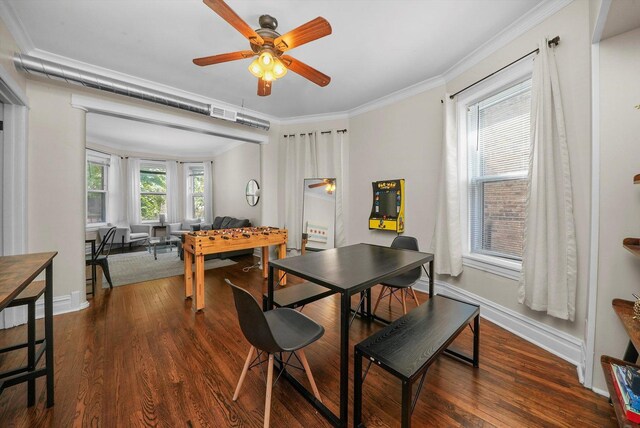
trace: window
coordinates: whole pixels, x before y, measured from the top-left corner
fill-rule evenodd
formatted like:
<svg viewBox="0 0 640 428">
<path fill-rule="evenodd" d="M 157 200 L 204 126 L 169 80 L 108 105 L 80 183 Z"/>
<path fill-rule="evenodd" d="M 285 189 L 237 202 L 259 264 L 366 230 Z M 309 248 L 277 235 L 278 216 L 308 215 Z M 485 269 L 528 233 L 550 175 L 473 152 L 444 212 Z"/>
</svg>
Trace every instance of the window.
<svg viewBox="0 0 640 428">
<path fill-rule="evenodd" d="M 142 163 L 140 167 L 140 187 L 141 209 L 141 217 L 142 221 L 159 221 L 159 213 L 166 213 L 166 166 L 161 163 Z"/>
<path fill-rule="evenodd" d="M 498 258 L 503 260 L 522 261 L 525 212 L 530 143 L 531 80 L 529 79 L 497 92 L 493 92 L 466 105 L 467 199 L 468 237 L 469 253 Z"/>
<path fill-rule="evenodd" d="M 204 219 L 205 214 L 204 189 L 204 168 L 201 164 L 197 166 L 188 166 L 188 210 L 190 218 L 197 219 Z"/>
<path fill-rule="evenodd" d="M 97 154 L 95 155 L 91 152 L 87 152 L 86 173 L 86 187 L 87 191 L 86 196 L 86 224 L 97 224 L 106 223 L 107 207 L 108 158 L 104 158 Z"/>
</svg>

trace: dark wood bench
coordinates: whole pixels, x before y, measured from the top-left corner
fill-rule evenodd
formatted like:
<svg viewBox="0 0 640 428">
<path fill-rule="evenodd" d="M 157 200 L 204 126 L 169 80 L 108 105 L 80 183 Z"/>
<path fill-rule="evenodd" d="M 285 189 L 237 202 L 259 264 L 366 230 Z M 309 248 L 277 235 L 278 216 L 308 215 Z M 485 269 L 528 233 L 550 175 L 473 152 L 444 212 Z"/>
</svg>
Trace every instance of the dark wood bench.
<svg viewBox="0 0 640 428">
<path fill-rule="evenodd" d="M 336 292 L 322 286 L 308 281 L 298 284 L 291 284 L 284 287 L 281 286 L 274 290 L 274 300 L 273 302 L 275 307 L 284 307 L 294 309 L 323 298 L 334 294 Z M 266 310 L 266 294 L 263 297 L 263 309 Z"/>
<path fill-rule="evenodd" d="M 477 368 L 479 364 L 479 306 L 442 296 L 436 295 L 407 314 L 355 346 L 354 365 L 355 378 L 354 385 L 354 426 L 362 426 L 362 389 L 364 378 L 373 362 L 402 381 L 402 406 L 401 415 L 402 427 L 410 427 L 410 419 L 429 367 L 443 352 L 470 363 Z M 473 319 L 473 354 L 472 358 L 447 349 L 452 342 Z M 362 370 L 362 358 L 368 359 L 369 363 L 363 377 Z M 419 379 L 419 384 L 414 398 L 412 398 L 412 384 Z"/>
</svg>

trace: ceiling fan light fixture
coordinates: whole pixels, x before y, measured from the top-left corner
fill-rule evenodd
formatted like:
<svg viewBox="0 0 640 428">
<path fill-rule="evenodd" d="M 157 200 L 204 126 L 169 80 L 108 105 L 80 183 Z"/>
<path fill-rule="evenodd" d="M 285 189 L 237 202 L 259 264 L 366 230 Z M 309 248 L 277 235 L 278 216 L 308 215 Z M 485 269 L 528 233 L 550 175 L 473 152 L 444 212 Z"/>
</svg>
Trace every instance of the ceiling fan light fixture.
<svg viewBox="0 0 640 428">
<path fill-rule="evenodd" d="M 282 62 L 278 58 L 274 58 L 274 65 L 272 70 L 275 78 L 280 78 L 287 74 L 287 69 Z"/>
<path fill-rule="evenodd" d="M 276 79 L 273 72 L 270 70 L 268 70 L 264 72 L 264 74 L 263 79 L 268 82 L 270 82 Z"/>
<path fill-rule="evenodd" d="M 260 78 L 264 76 L 264 72 L 257 58 L 249 65 L 248 69 L 252 75 L 253 74 L 255 77 Z"/>
<path fill-rule="evenodd" d="M 269 68 L 273 67 L 274 59 L 274 57 L 271 52 L 267 50 L 267 51 L 262 52 L 259 57 L 260 64 L 265 68 Z"/>
</svg>

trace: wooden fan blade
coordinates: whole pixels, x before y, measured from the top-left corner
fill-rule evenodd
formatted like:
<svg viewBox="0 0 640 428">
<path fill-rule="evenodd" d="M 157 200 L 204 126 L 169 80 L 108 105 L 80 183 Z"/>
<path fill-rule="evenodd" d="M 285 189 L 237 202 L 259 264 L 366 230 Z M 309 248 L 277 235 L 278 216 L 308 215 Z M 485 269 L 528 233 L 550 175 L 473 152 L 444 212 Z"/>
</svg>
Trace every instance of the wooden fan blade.
<svg viewBox="0 0 640 428">
<path fill-rule="evenodd" d="M 203 0 L 203 2 L 222 18 L 248 39 L 253 44 L 261 45 L 265 42 L 259 35 L 222 0 Z"/>
<path fill-rule="evenodd" d="M 328 21 L 322 17 L 318 17 L 302 25 L 275 39 L 274 42 L 274 46 L 281 51 L 285 51 L 326 36 L 332 33 L 332 29 Z"/>
<path fill-rule="evenodd" d="M 249 50 L 245 51 L 240 51 L 199 58 L 193 59 L 193 63 L 199 66 L 204 66 L 216 64 L 231 61 L 249 58 L 256 54 L 252 51 Z"/>
<path fill-rule="evenodd" d="M 274 82 L 270 81 L 267 81 L 259 77 L 258 82 L 258 90 L 257 94 L 260 96 L 269 96 L 271 93 L 272 83 Z"/>
<path fill-rule="evenodd" d="M 326 186 L 327 182 L 326 184 L 324 181 L 322 182 L 308 185 L 308 188 L 315 188 L 323 186 Z"/>
<path fill-rule="evenodd" d="M 317 70 L 298 60 L 288 55 L 282 55 L 280 59 L 288 69 L 296 73 L 318 85 L 323 87 L 329 84 L 331 80 L 331 78 Z"/>
</svg>

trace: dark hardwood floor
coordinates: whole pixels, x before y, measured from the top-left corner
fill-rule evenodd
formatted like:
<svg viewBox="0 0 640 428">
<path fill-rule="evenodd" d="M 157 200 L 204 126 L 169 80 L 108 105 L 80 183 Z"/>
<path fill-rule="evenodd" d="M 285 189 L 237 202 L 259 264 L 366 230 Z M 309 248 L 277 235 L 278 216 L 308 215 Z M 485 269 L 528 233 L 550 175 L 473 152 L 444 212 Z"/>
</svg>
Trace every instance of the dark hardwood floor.
<svg viewBox="0 0 640 428">
<path fill-rule="evenodd" d="M 197 315 L 191 311 L 191 301 L 183 298 L 182 276 L 98 291 L 88 310 L 55 316 L 55 407 L 45 408 L 44 377 L 37 381 L 37 405 L 26 408 L 26 384 L 10 387 L 0 397 L 0 427 L 42 427 L 98 426 L 109 427 L 149 426 L 186 427 L 262 426 L 265 394 L 265 383 L 258 367 L 249 372 L 237 403 L 231 400 L 249 346 L 239 328 L 230 290 L 222 280 L 226 277 L 259 297 L 264 283 L 256 269 L 246 273 L 241 269 L 254 263 L 252 256 L 245 256 L 235 265 L 206 271 L 206 309 Z M 574 366 L 482 319 L 479 370 L 444 355 L 431 366 L 412 418 L 415 427 L 488 426 L 515 427 L 527 426 L 596 427 L 616 426 L 608 400 L 584 388 L 578 382 Z M 334 296 L 307 306 L 303 312 L 326 327 L 325 335 L 305 351 L 324 402 L 337 413 L 339 353 L 338 299 Z M 399 381 L 373 366 L 364 385 L 363 408 L 364 419 L 368 427 L 399 426 L 401 391 Z M 271 427 L 318 427 L 329 426 L 289 384 L 280 379 L 273 390 Z M 356 319 L 349 334 L 354 344 L 382 327 L 376 323 L 372 324 Z M 21 326 L 0 332 L 0 348 L 21 339 L 26 333 L 26 327 Z M 26 356 L 19 352 L 0 356 L 0 371 L 25 361 Z M 456 349 L 470 353 L 472 334 L 467 330 L 452 344 Z M 394 302 L 390 314 L 387 303 L 381 303 L 378 315 L 397 317 L 401 308 Z M 353 387 L 351 383 L 350 404 L 351 422 Z M 306 385 L 306 379 L 299 373 L 298 378 Z"/>
</svg>

